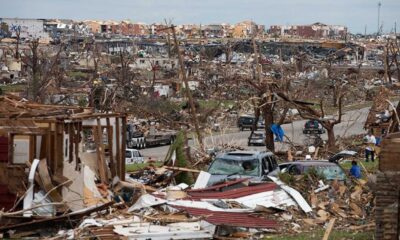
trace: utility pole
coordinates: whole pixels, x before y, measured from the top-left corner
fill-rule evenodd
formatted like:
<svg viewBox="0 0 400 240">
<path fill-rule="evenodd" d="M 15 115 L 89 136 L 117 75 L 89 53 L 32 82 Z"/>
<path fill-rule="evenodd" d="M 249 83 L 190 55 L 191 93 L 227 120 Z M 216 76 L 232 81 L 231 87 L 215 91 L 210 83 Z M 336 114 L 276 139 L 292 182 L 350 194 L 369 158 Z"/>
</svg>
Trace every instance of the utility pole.
<svg viewBox="0 0 400 240">
<path fill-rule="evenodd" d="M 367 25 L 365 25 L 364 36 L 365 39 L 366 37 L 367 29 Z"/>
<path fill-rule="evenodd" d="M 380 14 L 381 4 L 382 6 L 381 2 L 378 2 L 378 15 L 377 30 L 377 36 L 381 35 L 380 34 Z"/>
<path fill-rule="evenodd" d="M 175 27 L 173 24 L 171 27 L 175 45 L 177 50 L 179 64 L 182 77 L 185 87 L 186 96 L 187 96 L 189 102 L 191 113 L 192 121 L 195 127 L 196 134 L 200 145 L 201 151 L 205 151 L 204 145 L 199 126 L 199 122 L 197 116 L 197 112 L 194 103 L 193 98 L 191 93 L 186 75 L 185 69 L 182 56 L 180 50 L 177 38 L 176 36 Z"/>
</svg>

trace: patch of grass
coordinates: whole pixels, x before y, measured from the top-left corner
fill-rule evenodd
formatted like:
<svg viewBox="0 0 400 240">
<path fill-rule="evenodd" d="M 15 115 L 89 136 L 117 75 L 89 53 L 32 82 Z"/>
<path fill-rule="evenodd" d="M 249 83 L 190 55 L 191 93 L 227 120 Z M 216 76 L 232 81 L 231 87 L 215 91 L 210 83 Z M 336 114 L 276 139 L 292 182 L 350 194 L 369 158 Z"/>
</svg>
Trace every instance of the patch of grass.
<svg viewBox="0 0 400 240">
<path fill-rule="evenodd" d="M 0 86 L 0 88 L 4 93 L 9 92 L 19 92 L 24 91 L 27 87 L 27 85 L 25 84 L 15 84 L 13 85 L 9 84 L 11 85 L 6 85 Z"/>
<path fill-rule="evenodd" d="M 325 231 L 326 230 L 322 229 L 321 230 L 317 230 L 312 232 L 287 235 L 282 234 L 284 235 L 275 236 L 273 235 L 267 236 L 263 239 L 274 240 L 320 240 L 323 236 Z M 340 240 L 344 239 L 349 240 L 367 240 L 374 239 L 374 233 L 372 232 L 359 232 L 335 231 L 334 229 L 330 235 L 329 240 Z"/>
<path fill-rule="evenodd" d="M 222 101 L 210 99 L 211 100 L 198 100 L 200 107 L 204 109 L 211 109 L 215 108 L 219 106 L 225 106 L 223 107 L 234 106 L 235 104 L 236 103 L 232 100 L 222 100 Z"/>
<path fill-rule="evenodd" d="M 134 164 L 126 164 L 125 166 L 126 172 L 134 172 L 142 169 L 148 166 L 151 163 L 136 163 Z M 154 162 L 156 163 L 152 163 L 154 165 L 158 167 L 162 166 L 163 164 L 163 162 Z"/>
<path fill-rule="evenodd" d="M 80 79 L 86 79 L 88 74 L 83 72 L 77 71 L 71 71 L 67 73 L 70 78 L 71 76 L 71 78 L 79 80 Z"/>
<path fill-rule="evenodd" d="M 375 160 L 374 162 L 368 161 L 370 162 L 366 162 L 363 160 L 361 161 L 362 165 L 366 168 L 369 173 L 373 173 L 377 171 L 378 170 L 379 162 L 379 158 L 375 158 Z M 350 170 L 351 166 L 351 161 L 346 161 L 339 164 L 341 165 L 343 169 L 348 170 Z M 358 164 L 361 168 L 363 172 L 363 169 L 359 160 Z"/>
</svg>

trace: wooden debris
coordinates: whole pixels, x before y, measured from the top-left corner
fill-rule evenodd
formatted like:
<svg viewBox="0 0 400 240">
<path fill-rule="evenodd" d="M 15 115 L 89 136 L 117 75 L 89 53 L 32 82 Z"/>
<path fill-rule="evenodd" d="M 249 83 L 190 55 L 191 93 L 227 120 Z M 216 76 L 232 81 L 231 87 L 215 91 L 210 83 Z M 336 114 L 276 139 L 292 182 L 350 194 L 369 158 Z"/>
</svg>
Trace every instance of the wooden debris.
<svg viewBox="0 0 400 240">
<path fill-rule="evenodd" d="M 108 180 L 107 173 L 106 169 L 107 169 L 105 158 L 104 148 L 103 139 L 102 129 L 100 121 L 100 118 L 97 118 L 97 128 L 95 128 L 93 133 L 95 137 L 96 146 L 97 146 L 96 152 L 97 152 L 98 167 L 99 171 L 100 179 L 102 183 L 108 184 Z"/>
<path fill-rule="evenodd" d="M 181 171 L 187 172 L 200 173 L 201 171 L 196 169 L 192 169 L 179 167 L 166 166 L 164 167 L 170 170 Z"/>
<path fill-rule="evenodd" d="M 332 218 L 329 223 L 324 235 L 322 240 L 328 240 L 331 233 L 333 229 L 334 225 L 336 219 L 334 218 Z"/>
</svg>

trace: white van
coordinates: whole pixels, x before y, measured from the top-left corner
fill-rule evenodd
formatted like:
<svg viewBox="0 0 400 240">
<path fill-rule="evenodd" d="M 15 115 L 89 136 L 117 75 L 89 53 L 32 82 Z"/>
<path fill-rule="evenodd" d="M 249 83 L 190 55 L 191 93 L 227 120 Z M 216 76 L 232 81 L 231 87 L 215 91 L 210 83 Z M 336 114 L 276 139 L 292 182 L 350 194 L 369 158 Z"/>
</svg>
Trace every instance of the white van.
<svg viewBox="0 0 400 240">
<path fill-rule="evenodd" d="M 144 158 L 143 156 L 138 150 L 134 149 L 126 149 L 125 157 L 126 161 L 126 164 L 142 163 L 144 162 Z"/>
</svg>

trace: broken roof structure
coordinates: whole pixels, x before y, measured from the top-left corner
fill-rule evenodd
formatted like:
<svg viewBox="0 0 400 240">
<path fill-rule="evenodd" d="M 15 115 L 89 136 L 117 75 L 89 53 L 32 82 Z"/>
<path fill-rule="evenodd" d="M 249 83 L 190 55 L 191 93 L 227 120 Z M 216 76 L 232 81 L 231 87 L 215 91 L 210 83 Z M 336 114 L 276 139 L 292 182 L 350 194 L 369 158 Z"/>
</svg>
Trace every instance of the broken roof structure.
<svg viewBox="0 0 400 240">
<path fill-rule="evenodd" d="M 391 112 L 390 96 L 392 96 L 392 92 L 388 89 L 382 86 L 376 96 L 371 107 L 369 112 L 365 123 L 364 128 L 370 130 L 374 135 L 379 136 L 386 130 L 390 127 L 391 123 Z"/>
<path fill-rule="evenodd" d="M 0 197 L 0 204 L 7 209 L 20 207 L 15 201 L 27 191 L 26 186 L 31 186 L 35 189 L 33 195 L 38 193 L 38 189 L 45 191 L 53 203 L 65 203 L 56 211 L 76 210 L 106 202 L 96 187 L 96 183 L 108 184 L 111 179 L 117 175 L 122 181 L 125 177 L 125 141 L 123 129 L 126 129 L 126 115 L 117 113 L 96 113 L 89 109 L 71 106 L 50 105 L 38 104 L 10 95 L 0 96 L 0 193 L 9 197 Z M 26 179 L 26 170 L 30 167 L 35 180 Z M 27 201 L 33 202 L 33 198 Z"/>
</svg>

